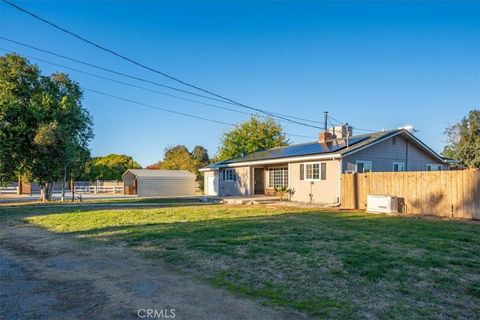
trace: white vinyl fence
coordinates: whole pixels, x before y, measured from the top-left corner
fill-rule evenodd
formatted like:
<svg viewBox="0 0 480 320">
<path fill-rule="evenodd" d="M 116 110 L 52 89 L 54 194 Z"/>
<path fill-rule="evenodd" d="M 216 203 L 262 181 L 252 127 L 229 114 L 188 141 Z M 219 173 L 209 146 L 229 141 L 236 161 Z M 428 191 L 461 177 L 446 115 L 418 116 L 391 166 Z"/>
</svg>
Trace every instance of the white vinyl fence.
<svg viewBox="0 0 480 320">
<path fill-rule="evenodd" d="M 121 185 L 110 185 L 112 186 L 106 185 L 75 185 L 74 189 L 75 193 L 91 193 L 95 194 L 104 193 L 111 193 L 115 194 L 119 193 L 123 193 L 123 184 Z"/>
<path fill-rule="evenodd" d="M 0 195 L 3 194 L 16 194 L 17 192 L 18 187 L 14 186 L 10 186 L 6 187 L 0 187 Z"/>
<path fill-rule="evenodd" d="M 82 194 L 123 194 L 124 187 L 123 182 L 119 181 L 97 181 L 93 182 L 85 181 L 75 181 L 74 185 L 74 189 L 75 193 Z M 18 188 L 17 183 L 13 183 L 7 186 L 0 187 L 0 195 L 13 195 L 17 194 Z M 28 193 L 23 194 L 40 194 L 40 188 L 37 183 L 32 183 Z M 54 184 L 54 188 L 53 193 L 62 193 L 62 182 L 58 182 Z M 70 192 L 70 185 L 68 182 L 65 184 L 66 192 Z"/>
</svg>

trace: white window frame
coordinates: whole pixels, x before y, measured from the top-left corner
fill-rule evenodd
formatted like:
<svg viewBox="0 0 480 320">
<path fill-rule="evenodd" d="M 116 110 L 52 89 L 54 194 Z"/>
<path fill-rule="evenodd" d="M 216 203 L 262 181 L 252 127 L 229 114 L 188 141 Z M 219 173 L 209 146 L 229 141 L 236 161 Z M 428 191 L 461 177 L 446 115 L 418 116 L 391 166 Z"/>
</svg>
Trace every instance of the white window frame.
<svg viewBox="0 0 480 320">
<path fill-rule="evenodd" d="M 370 166 L 371 170 L 366 172 L 372 172 L 373 170 L 373 165 L 372 161 L 362 160 L 356 160 L 355 165 L 355 172 L 360 173 L 367 173 L 365 172 L 358 172 L 358 165 L 359 163 L 363 163 L 365 168 L 365 164 L 367 163 L 371 165 Z"/>
<path fill-rule="evenodd" d="M 392 169 L 393 172 L 402 172 L 406 171 L 406 167 L 405 162 L 393 162 Z M 395 171 L 395 165 L 401 165 L 403 166 L 403 170 L 401 170 Z"/>
<path fill-rule="evenodd" d="M 442 171 L 442 165 L 438 164 L 426 164 L 426 171 Z M 439 170 L 434 170 L 430 169 L 433 167 L 437 167 L 438 169 Z"/>
<path fill-rule="evenodd" d="M 223 173 L 223 181 L 228 182 L 233 182 L 235 181 L 235 177 L 236 173 L 234 169 L 224 169 L 222 175 Z"/>
<path fill-rule="evenodd" d="M 274 171 L 280 169 L 283 171 L 282 175 L 282 179 L 284 183 L 286 179 L 286 182 L 288 183 L 281 185 L 287 187 L 289 186 L 289 169 L 287 165 L 287 167 L 281 166 L 278 167 L 269 167 L 268 170 L 268 174 L 267 178 L 268 184 L 267 182 L 268 188 L 274 188 L 276 187 L 271 184 L 270 176 L 271 172 L 273 174 Z M 273 180 L 274 182 L 274 178 L 273 176 Z M 279 187 L 281 186 L 276 186 Z"/>
<path fill-rule="evenodd" d="M 315 162 L 311 163 L 303 163 L 304 167 L 304 180 L 307 181 L 322 181 L 322 167 L 322 163 L 325 163 L 325 178 L 323 181 L 326 181 L 327 179 L 327 162 Z M 308 170 L 307 169 L 308 166 L 312 166 L 312 177 L 313 175 L 313 165 L 318 165 L 318 178 L 307 178 L 307 174 Z"/>
</svg>

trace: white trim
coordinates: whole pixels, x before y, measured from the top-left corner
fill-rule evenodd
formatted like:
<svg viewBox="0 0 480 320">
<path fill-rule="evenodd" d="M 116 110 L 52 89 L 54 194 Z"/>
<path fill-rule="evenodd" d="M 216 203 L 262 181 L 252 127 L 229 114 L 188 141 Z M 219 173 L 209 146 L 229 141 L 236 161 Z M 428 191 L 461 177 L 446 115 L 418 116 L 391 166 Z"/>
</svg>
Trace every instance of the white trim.
<svg viewBox="0 0 480 320">
<path fill-rule="evenodd" d="M 288 158 L 290 157 L 275 159 L 265 160 L 251 161 L 239 162 L 227 164 L 221 164 L 217 167 L 211 168 L 204 168 L 198 170 L 200 171 L 205 171 L 218 170 L 219 168 L 234 167 L 238 167 L 269 164 L 287 163 L 301 161 L 327 160 L 333 160 L 342 158 L 340 154 L 331 154 L 329 155 L 322 155 L 304 156 L 294 157 Z"/>
<path fill-rule="evenodd" d="M 291 186 L 291 174 L 290 163 L 287 163 L 288 175 L 288 187 L 290 190 Z"/>
<path fill-rule="evenodd" d="M 205 180 L 206 185 L 205 192 L 206 190 L 206 195 L 211 196 L 218 196 L 219 194 L 219 176 L 218 172 L 216 172 L 211 175 L 206 176 L 206 182 Z M 213 188 L 214 188 L 213 192 L 209 192 L 209 184 L 208 182 L 209 178 L 213 178 Z"/>
<path fill-rule="evenodd" d="M 305 181 L 326 181 L 328 180 L 327 175 L 327 171 L 328 171 L 327 167 L 328 163 L 324 161 L 319 161 L 315 162 L 306 162 L 302 163 L 304 166 L 304 179 Z M 311 165 L 313 166 L 314 164 L 318 164 L 319 168 L 319 178 L 307 178 L 307 171 L 306 167 L 309 165 Z M 325 164 L 325 179 L 323 180 L 322 177 L 322 164 Z"/>
<path fill-rule="evenodd" d="M 270 189 L 274 189 L 276 187 L 272 187 L 270 184 L 270 169 L 280 169 L 287 170 L 287 178 L 288 184 L 287 182 L 287 187 L 290 182 L 289 177 L 289 168 L 287 163 L 287 166 L 280 166 L 270 167 L 266 168 L 266 180 L 265 187 Z M 285 175 L 283 172 L 282 176 L 282 180 L 284 180 Z"/>
<path fill-rule="evenodd" d="M 222 170 L 222 180 L 225 182 L 234 182 L 236 181 L 235 177 L 236 173 L 234 169 L 228 168 Z M 225 176 L 227 171 L 230 172 L 232 172 L 232 179 L 225 179 Z"/>
<path fill-rule="evenodd" d="M 428 171 L 442 171 L 443 169 L 442 165 L 440 164 L 435 164 L 427 163 L 425 166 L 425 170 Z M 428 169 L 429 165 L 430 167 L 435 166 L 441 168 L 438 170 L 428 170 Z"/>
<path fill-rule="evenodd" d="M 267 170 L 265 167 L 261 166 L 253 166 L 251 167 L 252 173 L 252 181 L 251 179 L 252 184 L 252 188 L 251 194 L 253 195 L 257 194 L 255 192 L 255 169 L 262 169 L 263 171 L 263 186 L 264 190 L 263 194 L 265 194 L 267 188 L 267 184 L 266 179 L 269 177 L 266 177 L 266 174 Z"/>
<path fill-rule="evenodd" d="M 364 146 L 350 151 L 342 154 L 318 155 L 305 156 L 291 157 L 292 158 L 287 157 L 275 159 L 252 161 L 239 162 L 227 164 L 222 164 L 217 167 L 203 168 L 199 169 L 200 172 L 210 171 L 217 170 L 224 167 L 236 167 L 256 165 L 271 164 L 279 163 L 304 161 L 325 160 L 332 159 L 330 160 L 340 159 L 384 141 L 404 133 L 421 146 L 425 150 L 443 163 L 447 163 L 449 162 L 440 156 L 407 130 L 401 130 L 393 134 L 383 138 L 375 141 Z"/>
<path fill-rule="evenodd" d="M 341 204 L 341 192 L 342 188 L 341 184 L 342 182 L 343 164 L 343 159 L 340 159 L 339 162 L 339 175 L 338 180 L 339 178 L 338 185 L 338 194 L 337 199 L 338 197 L 338 203 Z"/>
<path fill-rule="evenodd" d="M 373 172 L 373 161 L 369 160 L 356 160 L 355 165 L 355 172 L 359 173 L 358 172 L 358 163 L 370 163 L 371 170 L 367 172 Z M 360 173 L 364 173 L 366 172 L 362 172 Z"/>
<path fill-rule="evenodd" d="M 379 143 L 399 135 L 400 134 L 405 133 L 422 147 L 429 153 L 442 162 L 446 163 L 446 160 L 441 157 L 435 152 L 407 130 L 403 130 L 396 132 L 396 133 L 383 138 L 359 148 L 353 150 L 345 153 L 341 156 L 344 157 L 350 155 L 354 153 L 365 149 Z"/>
<path fill-rule="evenodd" d="M 304 180 L 307 181 L 320 181 L 321 173 L 321 166 L 320 162 L 309 162 L 307 163 L 303 163 L 304 165 Z M 312 166 L 312 177 L 313 175 L 313 166 L 314 164 L 318 164 L 318 174 L 319 178 L 318 179 L 312 178 L 307 178 L 307 166 L 310 165 Z"/>
<path fill-rule="evenodd" d="M 199 171 L 202 172 L 217 171 L 219 171 L 219 168 L 210 168 L 206 167 L 204 168 L 200 168 Z"/>
<path fill-rule="evenodd" d="M 406 163 L 401 161 L 394 161 L 392 165 L 392 172 L 402 172 L 406 171 Z M 404 170 L 400 171 L 395 171 L 395 165 L 402 165 Z"/>
</svg>

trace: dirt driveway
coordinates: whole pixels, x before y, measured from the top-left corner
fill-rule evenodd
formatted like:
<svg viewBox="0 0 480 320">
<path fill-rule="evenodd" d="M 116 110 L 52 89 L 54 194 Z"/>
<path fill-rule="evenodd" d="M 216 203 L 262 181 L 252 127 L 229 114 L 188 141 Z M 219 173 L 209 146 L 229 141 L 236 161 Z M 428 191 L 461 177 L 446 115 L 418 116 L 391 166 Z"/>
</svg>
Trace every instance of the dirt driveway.
<svg viewBox="0 0 480 320">
<path fill-rule="evenodd" d="M 0 319 L 138 319 L 167 318 L 172 319 L 174 314 L 176 319 L 298 319 L 306 316 L 293 312 L 287 312 L 264 306 L 255 301 L 233 295 L 221 289 L 210 287 L 157 263 L 143 258 L 129 248 L 109 245 L 98 245 L 94 246 L 78 241 L 67 235 L 53 234 L 47 231 L 16 221 L 11 221 L 0 227 Z"/>
</svg>

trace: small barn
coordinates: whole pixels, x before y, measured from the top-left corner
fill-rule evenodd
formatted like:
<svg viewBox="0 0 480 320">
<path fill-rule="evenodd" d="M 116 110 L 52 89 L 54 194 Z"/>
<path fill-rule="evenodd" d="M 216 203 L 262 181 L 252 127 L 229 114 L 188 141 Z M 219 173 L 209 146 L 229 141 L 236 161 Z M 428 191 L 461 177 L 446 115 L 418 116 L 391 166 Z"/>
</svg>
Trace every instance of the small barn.
<svg viewBox="0 0 480 320">
<path fill-rule="evenodd" d="M 195 194 L 195 182 L 196 176 L 191 172 L 184 170 L 157 170 L 135 169 L 129 169 L 123 174 L 124 192 L 127 195 L 137 195 L 141 197 L 168 196 L 191 196 Z"/>
</svg>

